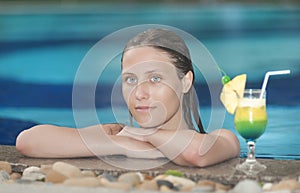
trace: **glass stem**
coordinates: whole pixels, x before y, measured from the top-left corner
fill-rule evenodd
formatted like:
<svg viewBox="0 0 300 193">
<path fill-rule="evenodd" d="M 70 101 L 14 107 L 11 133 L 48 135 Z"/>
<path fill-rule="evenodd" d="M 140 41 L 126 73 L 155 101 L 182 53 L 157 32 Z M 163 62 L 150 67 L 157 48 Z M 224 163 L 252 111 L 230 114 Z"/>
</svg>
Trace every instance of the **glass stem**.
<svg viewBox="0 0 300 193">
<path fill-rule="evenodd" d="M 256 161 L 255 156 L 255 142 L 253 141 L 249 141 L 248 143 L 247 141 L 248 149 L 248 156 L 246 162 L 252 163 Z"/>
</svg>

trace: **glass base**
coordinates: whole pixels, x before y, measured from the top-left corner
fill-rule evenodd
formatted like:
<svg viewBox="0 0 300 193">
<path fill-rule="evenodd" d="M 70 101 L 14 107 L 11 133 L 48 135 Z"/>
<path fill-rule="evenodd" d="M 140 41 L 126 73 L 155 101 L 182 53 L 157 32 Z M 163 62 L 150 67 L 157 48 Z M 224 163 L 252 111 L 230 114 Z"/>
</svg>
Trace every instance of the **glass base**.
<svg viewBox="0 0 300 193">
<path fill-rule="evenodd" d="M 238 170 L 243 172 L 247 175 L 252 176 L 256 175 L 260 172 L 266 169 L 266 166 L 260 163 L 255 160 L 249 160 L 247 159 L 246 161 L 241 164 L 237 165 L 236 168 Z"/>
</svg>

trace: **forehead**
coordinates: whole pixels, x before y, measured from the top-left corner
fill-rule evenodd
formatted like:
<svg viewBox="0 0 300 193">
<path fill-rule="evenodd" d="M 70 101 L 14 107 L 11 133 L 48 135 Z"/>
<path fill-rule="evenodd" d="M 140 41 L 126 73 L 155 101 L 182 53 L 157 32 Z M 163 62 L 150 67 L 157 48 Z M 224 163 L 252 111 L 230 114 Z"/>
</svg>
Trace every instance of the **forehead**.
<svg viewBox="0 0 300 193">
<path fill-rule="evenodd" d="M 162 67 L 166 66 L 168 67 L 173 66 L 174 69 L 174 65 L 171 64 L 171 60 L 166 52 L 152 47 L 140 47 L 138 48 L 134 48 L 129 50 L 125 52 L 123 56 L 122 68 L 125 72 L 126 71 L 134 66 L 137 67 L 138 63 L 139 65 L 143 64 L 144 69 L 145 67 L 149 68 L 152 66 L 158 66 Z M 161 65 L 165 63 L 170 65 Z"/>
</svg>

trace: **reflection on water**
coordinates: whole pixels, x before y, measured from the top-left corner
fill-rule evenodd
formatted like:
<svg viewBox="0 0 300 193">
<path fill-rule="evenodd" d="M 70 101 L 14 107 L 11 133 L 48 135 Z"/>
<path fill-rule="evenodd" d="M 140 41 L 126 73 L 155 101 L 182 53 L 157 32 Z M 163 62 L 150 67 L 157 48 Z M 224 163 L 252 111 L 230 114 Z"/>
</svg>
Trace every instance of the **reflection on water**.
<svg viewBox="0 0 300 193">
<path fill-rule="evenodd" d="M 300 43 L 300 8 L 285 6 L 247 6 L 231 5 L 216 7 L 207 7 L 192 5 L 181 7 L 162 5 L 136 6 L 132 7 L 126 6 L 122 9 L 111 6 L 98 5 L 91 6 L 90 5 L 65 9 L 59 6 L 47 9 L 43 8 L 33 10 L 30 6 L 3 9 L 0 16 L 0 24 L 4 30 L 0 30 L 0 63 L 5 65 L 0 65 L 0 77 L 28 82 L 63 83 L 71 83 L 82 59 L 88 50 L 99 40 L 107 35 L 123 28 L 135 25 L 152 23 L 173 26 L 185 31 L 196 37 L 205 45 L 222 68 L 231 75 L 247 72 L 249 80 L 261 80 L 265 71 L 272 69 L 276 70 L 286 68 L 290 68 L 295 75 L 300 73 L 300 61 L 299 57 Z M 112 82 L 109 72 L 103 75 L 103 81 Z M 119 63 L 112 64 L 111 70 L 120 70 Z M 111 44 L 118 44 L 117 40 Z"/>
<path fill-rule="evenodd" d="M 260 87 L 265 71 L 272 70 L 291 69 L 293 73 L 289 76 L 270 79 L 268 89 L 268 107 L 269 121 L 266 132 L 257 142 L 257 151 L 258 157 L 271 157 L 281 159 L 299 159 L 300 153 L 299 131 L 300 96 L 299 83 L 300 71 L 300 8 L 296 7 L 260 6 L 242 6 L 233 4 L 219 7 L 187 6 L 179 9 L 175 6 L 160 5 L 116 7 L 99 5 L 75 7 L 67 9 L 63 7 L 39 7 L 33 10 L 28 7 L 1 7 L 0 22 L 1 29 L 0 34 L 0 85 L 2 89 L 0 96 L 0 113 L 3 136 L 9 136 L 9 140 L 0 139 L 0 143 L 13 144 L 15 135 L 24 128 L 12 128 L 10 120 L 28 121 L 27 126 L 37 123 L 46 123 L 70 126 L 75 126 L 72 111 L 72 85 L 74 77 L 82 59 L 91 47 L 103 37 L 124 27 L 140 24 L 154 23 L 174 26 L 189 33 L 201 41 L 208 49 L 218 64 L 232 77 L 241 73 L 248 73 L 248 87 Z M 107 93 L 120 73 L 120 62 L 118 57 L 114 59 L 100 78 L 100 82 L 102 90 L 98 91 L 99 107 L 107 107 L 110 98 L 100 93 Z M 210 119 L 209 96 L 201 94 L 204 107 L 200 108 L 204 125 L 208 124 Z M 109 108 L 98 108 L 100 122 L 111 122 L 116 120 Z M 224 123 L 224 127 L 234 131 L 232 116 L 227 115 Z M 203 81 L 199 72 L 196 81 L 200 85 L 198 90 L 203 93 Z M 127 122 L 128 111 L 117 113 L 121 120 Z M 240 137 L 242 153 L 246 152 L 246 146 Z M 86 124 L 94 124 L 87 116 Z M 111 46 L 118 43 L 117 39 Z"/>
</svg>

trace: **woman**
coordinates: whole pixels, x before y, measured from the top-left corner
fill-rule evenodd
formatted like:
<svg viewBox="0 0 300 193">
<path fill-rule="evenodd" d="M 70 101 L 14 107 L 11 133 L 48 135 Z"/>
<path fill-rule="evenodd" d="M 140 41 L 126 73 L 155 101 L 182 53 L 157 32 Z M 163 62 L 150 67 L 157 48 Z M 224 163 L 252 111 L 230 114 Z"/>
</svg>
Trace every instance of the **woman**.
<svg viewBox="0 0 300 193">
<path fill-rule="evenodd" d="M 200 119 L 196 97 L 193 87 L 194 81 L 194 72 L 188 48 L 180 37 L 171 31 L 163 29 L 151 29 L 139 34 L 128 42 L 123 52 L 122 61 L 122 91 L 124 99 L 128 107 L 132 124 L 133 118 L 140 128 L 118 124 L 105 124 L 92 126 L 80 129 L 66 128 L 50 125 L 38 125 L 28 130 L 23 131 L 17 138 L 16 145 L 17 150 L 25 155 L 33 157 L 87 157 L 85 156 L 124 154 L 129 157 L 148 158 L 167 157 L 175 163 L 181 165 L 203 167 L 221 162 L 239 155 L 239 143 L 235 135 L 229 131 L 222 128 L 206 135 Z M 106 134 L 100 136 L 100 132 Z"/>
</svg>

